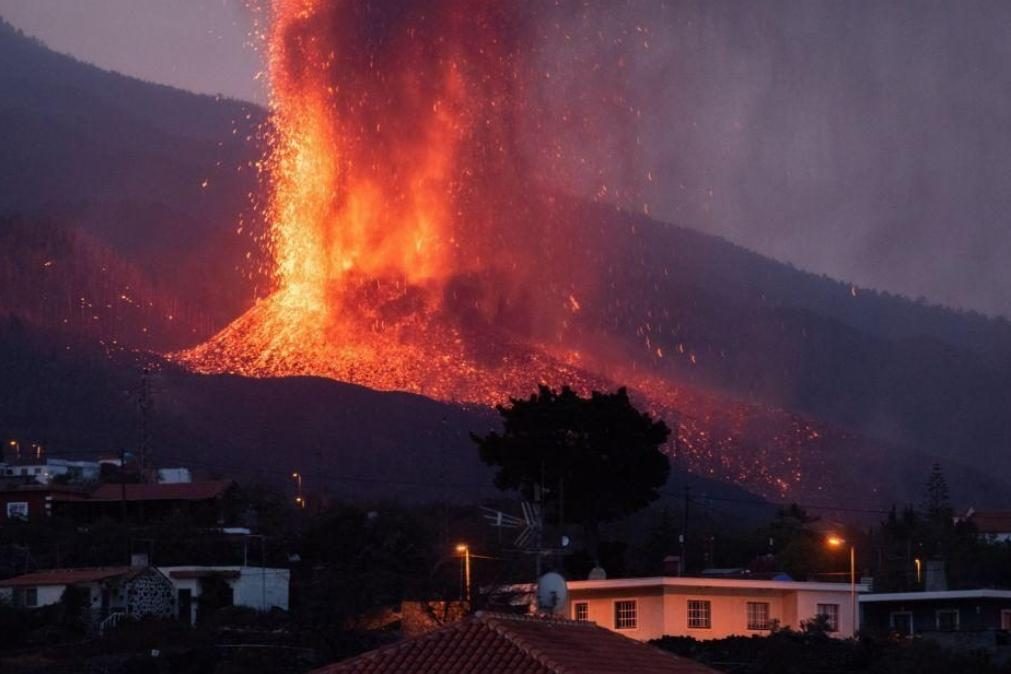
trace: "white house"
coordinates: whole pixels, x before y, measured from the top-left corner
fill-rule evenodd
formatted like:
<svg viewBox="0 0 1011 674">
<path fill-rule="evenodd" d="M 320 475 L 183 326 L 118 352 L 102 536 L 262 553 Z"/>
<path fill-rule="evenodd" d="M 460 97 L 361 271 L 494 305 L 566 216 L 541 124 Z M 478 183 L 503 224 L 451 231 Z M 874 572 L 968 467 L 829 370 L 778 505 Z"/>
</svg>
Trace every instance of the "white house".
<svg viewBox="0 0 1011 674">
<path fill-rule="evenodd" d="M 845 638 L 854 634 L 854 600 L 849 583 L 837 583 L 695 577 L 651 577 L 643 578 L 568 581 L 567 615 L 572 619 L 590 621 L 638 640 L 648 640 L 666 636 L 688 636 L 703 640 L 739 635 L 759 635 L 767 633 L 774 624 L 784 628 L 800 629 L 802 623 L 820 615 L 825 616 L 834 635 Z M 856 594 L 868 591 L 867 585 L 857 584 Z"/>
<path fill-rule="evenodd" d="M 34 572 L 0 581 L 0 600 L 23 608 L 36 608 L 58 603 L 68 587 L 76 587 L 83 591 L 88 617 L 96 624 L 116 613 L 135 617 L 152 616 L 168 617 L 173 614 L 172 584 L 160 573 L 151 567 L 136 565 L 130 566 L 54 569 Z"/>
<path fill-rule="evenodd" d="M 243 566 L 172 566 L 159 567 L 159 571 L 168 578 L 173 587 L 177 614 L 180 619 L 191 624 L 196 622 L 200 597 L 204 588 L 206 579 L 215 578 L 226 582 L 231 592 L 231 603 L 236 606 L 243 606 L 266 612 L 274 607 L 288 611 L 289 600 L 290 571 L 286 569 Z"/>
<path fill-rule="evenodd" d="M 86 461 L 76 461 L 54 458 L 43 457 L 36 461 L 24 460 L 14 463 L 0 463 L 0 477 L 16 477 L 25 478 L 29 477 L 39 484 L 48 485 L 57 477 L 67 476 L 77 481 L 94 481 L 98 479 L 100 466 L 98 462 Z"/>
</svg>

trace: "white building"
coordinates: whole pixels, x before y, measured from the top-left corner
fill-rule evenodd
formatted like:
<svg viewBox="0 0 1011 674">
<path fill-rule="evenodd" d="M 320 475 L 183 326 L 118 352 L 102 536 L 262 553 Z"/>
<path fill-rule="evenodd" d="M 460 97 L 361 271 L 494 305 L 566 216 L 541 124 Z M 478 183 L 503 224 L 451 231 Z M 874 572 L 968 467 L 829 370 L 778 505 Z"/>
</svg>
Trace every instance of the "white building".
<svg viewBox="0 0 1011 674">
<path fill-rule="evenodd" d="M 100 467 L 98 462 L 86 461 L 74 461 L 63 459 L 41 457 L 39 461 L 0 463 L 0 477 L 29 477 L 39 484 L 49 485 L 55 477 L 66 476 L 78 482 L 86 482 L 95 481 L 99 478 Z"/>
<path fill-rule="evenodd" d="M 159 567 L 159 571 L 168 578 L 174 588 L 176 611 L 179 618 L 192 624 L 197 620 L 199 601 L 206 579 L 215 578 L 225 581 L 231 591 L 231 603 L 236 606 L 248 607 L 260 611 L 267 611 L 273 608 L 289 610 L 290 571 L 286 569 L 242 566 L 173 566 L 169 567 Z"/>
<path fill-rule="evenodd" d="M 853 636 L 854 623 L 853 599 L 850 583 L 834 583 L 694 577 L 651 577 L 623 579 L 568 581 L 567 616 L 573 619 L 590 621 L 638 640 L 649 640 L 667 636 L 688 636 L 703 640 L 739 635 L 743 636 L 767 634 L 773 625 L 799 630 L 803 623 L 821 615 L 825 617 L 834 636 L 845 638 Z M 868 591 L 867 585 L 857 584 L 857 594 Z"/>
<path fill-rule="evenodd" d="M 192 474 L 188 468 L 179 467 L 177 468 L 161 468 L 157 469 L 157 482 L 161 484 L 169 484 L 192 483 Z"/>
<path fill-rule="evenodd" d="M 69 586 L 81 589 L 89 619 L 96 624 L 115 614 L 139 617 L 152 615 L 164 617 L 173 615 L 172 584 L 160 573 L 151 567 L 140 564 L 133 566 L 54 569 L 34 572 L 0 581 L 0 601 L 24 608 L 34 608 L 57 604 Z"/>
</svg>

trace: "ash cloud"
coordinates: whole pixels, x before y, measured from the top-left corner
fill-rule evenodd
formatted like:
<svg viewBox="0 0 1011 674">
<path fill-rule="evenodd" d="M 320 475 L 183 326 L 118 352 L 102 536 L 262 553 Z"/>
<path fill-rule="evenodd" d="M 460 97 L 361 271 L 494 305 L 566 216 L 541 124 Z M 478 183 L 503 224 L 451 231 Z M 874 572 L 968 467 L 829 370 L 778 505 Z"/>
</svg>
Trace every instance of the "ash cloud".
<svg viewBox="0 0 1011 674">
<path fill-rule="evenodd" d="M 620 59 L 627 78 L 623 94 L 636 118 L 635 140 L 613 136 L 588 144 L 613 149 L 616 141 L 635 156 L 622 170 L 641 178 L 640 166 L 652 172 L 655 182 L 637 183 L 653 216 L 716 234 L 769 256 L 855 283 L 987 313 L 1011 315 L 1011 277 L 1006 270 L 1011 248 L 1008 217 L 1011 195 L 1011 45 L 1011 4 L 992 2 L 792 2 L 781 0 L 746 3 L 717 0 L 702 2 L 573 3 L 555 11 L 560 30 L 549 36 L 556 52 L 585 53 L 610 68 Z M 558 92 L 576 90 L 596 75 L 576 58 L 551 86 Z M 608 37 L 601 42 L 558 39 L 571 34 Z"/>
</svg>

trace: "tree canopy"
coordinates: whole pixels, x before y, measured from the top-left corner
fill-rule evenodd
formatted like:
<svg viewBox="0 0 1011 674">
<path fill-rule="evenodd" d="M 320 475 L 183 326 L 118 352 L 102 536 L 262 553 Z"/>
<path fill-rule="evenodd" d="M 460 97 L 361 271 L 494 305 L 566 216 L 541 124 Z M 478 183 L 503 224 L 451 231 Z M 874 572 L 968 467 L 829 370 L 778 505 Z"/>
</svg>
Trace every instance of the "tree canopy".
<svg viewBox="0 0 1011 674">
<path fill-rule="evenodd" d="M 594 392 L 586 399 L 565 386 L 558 392 L 542 385 L 537 393 L 526 399 L 511 399 L 509 404 L 496 407 L 504 423 L 502 432 L 491 432 L 484 436 L 473 435 L 483 461 L 498 468 L 494 483 L 501 489 L 517 489 L 528 499 L 533 498 L 536 484 L 560 497 L 552 500 L 557 504 L 563 493 L 565 520 L 582 524 L 590 530 L 600 523 L 617 519 L 642 509 L 659 497 L 659 488 L 665 484 L 670 470 L 667 457 L 659 450 L 671 433 L 666 423 L 638 410 L 631 404 L 625 387 L 611 393 Z"/>
</svg>

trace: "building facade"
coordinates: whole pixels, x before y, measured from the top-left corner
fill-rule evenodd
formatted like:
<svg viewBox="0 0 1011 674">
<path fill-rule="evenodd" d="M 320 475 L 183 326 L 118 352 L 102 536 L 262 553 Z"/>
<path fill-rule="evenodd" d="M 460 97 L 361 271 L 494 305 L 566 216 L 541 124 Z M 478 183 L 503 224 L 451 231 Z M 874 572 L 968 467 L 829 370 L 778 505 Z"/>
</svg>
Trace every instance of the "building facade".
<svg viewBox="0 0 1011 674">
<path fill-rule="evenodd" d="M 860 606 L 867 632 L 877 635 L 924 636 L 948 633 L 994 631 L 1011 631 L 1011 590 L 976 589 L 972 590 L 952 590 L 933 592 L 912 592 L 871 594 L 860 597 Z"/>
<path fill-rule="evenodd" d="M 150 566 L 138 566 L 55 569 L 31 573 L 0 581 L 0 599 L 15 606 L 26 608 L 36 608 L 57 604 L 69 586 L 82 590 L 88 619 L 97 624 L 114 613 L 137 617 L 150 616 L 167 617 L 173 614 L 172 585 L 165 576 Z"/>
<path fill-rule="evenodd" d="M 844 638 L 854 635 L 853 595 L 850 584 L 768 580 L 679 577 L 654 577 L 625 579 L 573 581 L 568 582 L 567 618 L 588 621 L 638 640 L 649 640 L 667 636 L 688 636 L 702 640 L 766 634 L 774 627 L 800 629 L 805 622 L 823 616 L 831 635 Z M 867 585 L 856 585 L 857 593 L 867 592 Z"/>
<path fill-rule="evenodd" d="M 289 605 L 290 570 L 286 569 L 243 566 L 174 566 L 170 567 L 159 567 L 159 571 L 168 578 L 173 587 L 177 617 L 184 622 L 195 624 L 199 615 L 200 599 L 209 579 L 220 580 L 227 584 L 230 592 L 230 605 L 247 607 L 260 611 L 267 611 L 276 608 L 288 611 Z"/>
<path fill-rule="evenodd" d="M 32 482 L 28 483 L 12 485 L 0 485 L 0 525 L 16 522 L 36 522 L 51 517 L 54 501 L 66 498 L 82 498 L 87 494 L 84 490 L 68 486 L 52 485 L 45 485 Z"/>
</svg>

